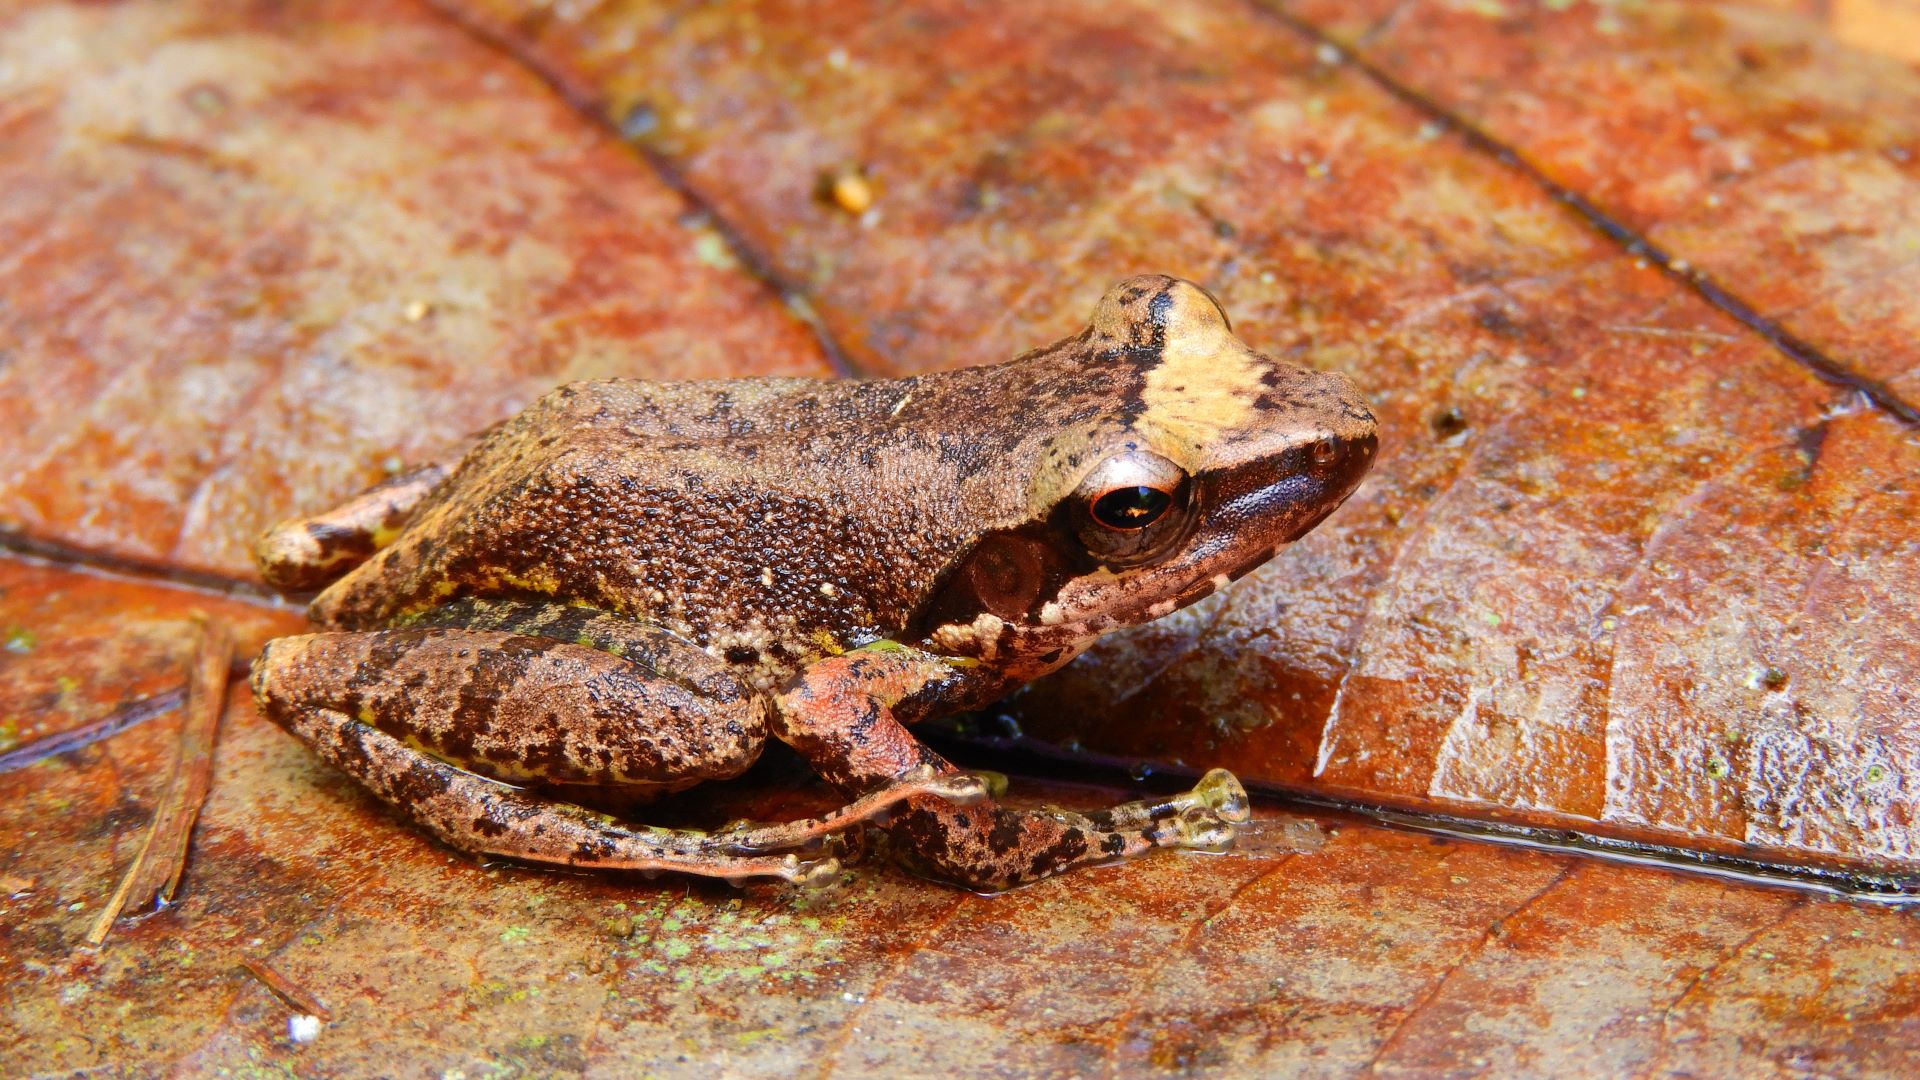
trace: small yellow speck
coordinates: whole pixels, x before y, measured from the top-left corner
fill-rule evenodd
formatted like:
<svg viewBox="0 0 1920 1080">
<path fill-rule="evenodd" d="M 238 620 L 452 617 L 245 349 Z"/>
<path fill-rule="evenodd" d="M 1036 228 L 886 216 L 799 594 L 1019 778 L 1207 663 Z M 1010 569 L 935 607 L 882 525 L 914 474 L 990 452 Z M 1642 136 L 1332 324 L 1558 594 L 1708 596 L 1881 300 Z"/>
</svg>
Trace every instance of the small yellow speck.
<svg viewBox="0 0 1920 1080">
<path fill-rule="evenodd" d="M 1617 626 L 1617 619 L 1610 617 L 1606 617 L 1601 620 L 1601 626 L 1603 630 L 1613 631 Z"/>
<path fill-rule="evenodd" d="M 1576 399 L 1582 399 L 1586 396 L 1587 390 L 1583 387 L 1576 387 L 1571 390 L 1571 396 Z"/>
<path fill-rule="evenodd" d="M 770 567 L 763 567 L 760 574 L 760 578 L 764 586 L 768 587 L 772 587 L 775 581 L 774 574 Z"/>
<path fill-rule="evenodd" d="M 820 594 L 830 599 L 838 596 L 838 589 L 831 583 L 822 583 L 817 587 Z"/>
<path fill-rule="evenodd" d="M 409 322 L 419 322 L 432 312 L 432 306 L 429 302 L 422 300 L 414 300 L 408 304 L 405 310 L 405 316 Z"/>
<path fill-rule="evenodd" d="M 826 177 L 825 188 L 831 202 L 845 212 L 857 216 L 865 215 L 874 205 L 877 194 L 871 181 L 859 167 L 848 166 L 835 170 Z"/>
<path fill-rule="evenodd" d="M 694 241 L 694 256 L 701 264 L 720 270 L 730 270 L 737 267 L 738 263 L 731 248 L 720 234 L 707 228 L 696 235 Z"/>
</svg>

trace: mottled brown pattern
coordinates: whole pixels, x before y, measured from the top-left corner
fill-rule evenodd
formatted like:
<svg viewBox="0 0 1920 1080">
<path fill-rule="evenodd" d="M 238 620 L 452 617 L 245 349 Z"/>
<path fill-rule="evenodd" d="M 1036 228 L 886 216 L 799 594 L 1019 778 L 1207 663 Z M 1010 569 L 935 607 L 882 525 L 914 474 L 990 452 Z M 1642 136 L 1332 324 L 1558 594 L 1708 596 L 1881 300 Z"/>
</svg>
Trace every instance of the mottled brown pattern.
<svg viewBox="0 0 1920 1080">
<path fill-rule="evenodd" d="M 983 703 L 1069 659 L 1101 632 L 1166 615 L 1258 565 L 1338 507 L 1373 461 L 1373 417 L 1349 380 L 1259 355 L 1233 336 L 1215 300 L 1190 283 L 1152 274 L 1117 284 L 1081 334 L 999 366 L 885 382 L 769 380 L 687 383 L 602 382 L 565 385 L 487 435 L 427 494 L 413 484 L 404 512 L 374 493 L 324 516 L 277 525 L 257 547 L 269 581 L 312 581 L 359 553 L 369 556 L 313 601 L 313 619 L 336 632 L 274 642 L 256 663 L 255 694 L 265 712 L 300 737 L 341 749 L 384 739 L 421 759 L 401 774 L 442 778 L 447 763 L 513 782 L 677 789 L 745 770 L 771 728 L 852 800 L 888 789 L 914 771 L 957 775 L 901 725 Z M 919 796 L 888 827 L 903 847 L 939 877 L 992 890 L 1159 846 L 1217 847 L 1232 839 L 1232 817 L 1200 803 L 1172 816 L 1040 814 Z M 460 826 L 443 806 L 492 790 L 424 791 L 423 821 L 459 846 L 508 853 L 545 819 L 479 815 Z M 1150 492 L 1159 500 L 1140 526 L 1102 522 L 1097 507 L 1112 493 Z M 345 766 L 405 809 L 410 800 L 356 756 Z M 582 842 L 577 861 L 608 861 L 623 842 L 613 833 Z M 318 521 L 327 535 L 308 551 L 278 538 L 314 536 Z M 342 729 L 337 713 L 377 732 Z"/>
<path fill-rule="evenodd" d="M 403 811 L 445 841 L 459 848 L 544 863 L 652 872 L 679 871 L 726 879 L 774 877 L 803 883 L 831 878 L 839 869 L 832 856 L 805 861 L 793 856 L 735 855 L 732 839 L 670 830 L 624 827 L 576 806 L 536 798 L 417 753 L 389 735 L 327 708 L 311 708 L 286 712 L 283 721 L 288 730 L 385 801 Z"/>
<path fill-rule="evenodd" d="M 1351 685 L 1400 681 L 1405 659 L 1455 666 L 1382 704 L 1538 681 L 1537 699 L 1488 697 L 1438 756 L 1447 786 L 1405 796 L 1451 813 L 1607 805 L 1554 823 L 1790 857 L 1813 846 L 1870 867 L 1911 848 L 1913 758 L 1891 736 L 1913 725 L 1913 471 L 1900 431 L 1783 360 L 1479 148 L 1394 101 L 1265 12 L 1302 14 L 1407 85 L 1441 101 L 1831 354 L 1914 390 L 1912 223 L 1912 71 L 1841 49 L 1811 26 L 1734 3 L 946 2 L 486 3 L 521 38 L 498 50 L 416 3 L 22 0 L 0 15 L 5 74 L 5 518 L 32 539 L 242 579 L 255 526 L 327 503 L 569 378 L 824 372 L 771 290 L 760 290 L 634 156 L 548 93 L 529 65 L 614 119 L 823 318 L 863 371 L 895 373 L 997 359 L 1074 329 L 1101 286 L 1133 270 L 1173 269 L 1219 292 L 1250 341 L 1359 378 L 1381 415 L 1391 453 L 1345 510 L 1249 581 L 1166 621 L 1027 710 L 1110 752 L 1218 760 L 1307 783 L 1344 665 L 1380 655 Z M 1269 809 L 1226 857 L 1140 859 L 985 899 L 868 867 L 845 902 L 796 910 L 781 891 L 474 865 L 402 820 L 238 699 L 223 720 L 213 789 L 176 907 L 117 927 L 104 952 L 75 949 L 154 805 L 174 740 L 171 716 L 88 743 L 117 706 L 178 686 L 189 612 L 202 608 L 243 632 L 302 633 L 288 607 L 0 559 L 0 736 L 41 763 L 0 776 L 0 997 L 7 1070 L 31 1075 L 676 1075 L 718 1058 L 741 1076 L 1056 1075 L 1920 1076 L 1920 992 L 1911 913 L 1340 821 L 1317 852 L 1272 846 L 1292 826 Z M 837 796 L 786 782 L 709 785 L 677 803 L 690 820 L 817 813 Z M 289 1040 L 287 1005 L 236 971 L 262 959 L 331 1008 L 316 1043 Z M 1354 710 L 1335 734 L 1378 767 L 1437 748 Z M 1586 629 L 1619 564 L 1634 566 L 1615 634 L 1567 652 L 1557 618 Z M 876 197 L 867 221 L 811 198 L 821 174 L 858 167 Z M 1126 795 L 1021 779 L 1015 804 L 1097 805 Z M 1840 24 L 1911 0 L 1768 0 Z M 1854 39 L 1887 50 L 1920 44 L 1884 30 Z"/>
<path fill-rule="evenodd" d="M 500 780 L 629 786 L 678 785 L 738 775 L 758 757 L 765 732 L 765 717 L 741 694 L 706 696 L 605 651 L 573 643 L 492 631 L 449 628 L 313 635 L 272 641 L 256 663 L 255 693 L 276 720 L 314 707 L 339 711 L 459 766 Z"/>
<path fill-rule="evenodd" d="M 392 545 L 323 593 L 312 610 L 321 626 L 366 629 L 459 597 L 561 597 L 658 624 L 702 645 L 755 650 L 780 675 L 821 654 L 820 640 L 855 643 L 900 636 L 957 559 L 981 539 L 1039 525 L 1075 576 L 1097 567 L 1050 528 L 1055 509 L 1098 458 L 1133 440 L 1154 447 L 1190 471 L 1204 492 L 1199 535 L 1233 538 L 1142 574 L 1137 594 L 1160 601 L 1173 585 L 1244 572 L 1336 507 L 1372 459 L 1372 417 L 1348 381 L 1250 352 L 1228 337 L 1212 300 L 1185 284 L 1148 276 L 1115 290 L 1086 332 L 1003 365 L 883 382 L 784 380 L 674 384 L 607 382 L 563 386 L 491 434 L 423 505 Z M 1166 350 L 1169 335 L 1196 348 L 1237 347 L 1252 370 L 1242 373 L 1194 363 L 1171 387 L 1152 387 L 1153 375 L 1178 363 Z M 1154 424 L 1212 380 L 1237 414 L 1186 418 L 1174 434 Z M 1057 580 L 1016 615 L 1030 620 L 1065 584 Z M 1110 614 L 1109 627 L 1150 618 L 1134 603 Z M 1311 455 L 1322 439 L 1339 449 L 1325 461 Z"/>
<path fill-rule="evenodd" d="M 1220 295 L 1250 338 L 1352 374 L 1373 392 L 1388 453 L 1341 515 L 1202 612 L 1100 645 L 1019 709 L 1028 733 L 1126 758 L 1233 766 L 1295 791 L 1793 865 L 1818 864 L 1920 884 L 1920 602 L 1920 553 L 1901 524 L 1920 519 L 1920 446 L 1913 437 L 1920 282 L 1920 79 L 1909 65 L 1847 49 L 1800 20 L 1745 4 L 1284 0 L 1002 4 L 990 20 L 961 0 L 682 6 L 639 0 L 558 10 L 514 0 L 441 0 L 616 121 L 637 108 L 666 119 L 637 140 L 736 220 L 747 239 L 809 296 L 866 371 L 904 373 L 949 366 L 956 333 L 999 355 L 1073 324 L 1082 296 L 1121 267 L 1182 272 Z M 864 162 L 883 189 L 871 229 L 816 211 L 793 189 L 841 158 Z"/>
</svg>

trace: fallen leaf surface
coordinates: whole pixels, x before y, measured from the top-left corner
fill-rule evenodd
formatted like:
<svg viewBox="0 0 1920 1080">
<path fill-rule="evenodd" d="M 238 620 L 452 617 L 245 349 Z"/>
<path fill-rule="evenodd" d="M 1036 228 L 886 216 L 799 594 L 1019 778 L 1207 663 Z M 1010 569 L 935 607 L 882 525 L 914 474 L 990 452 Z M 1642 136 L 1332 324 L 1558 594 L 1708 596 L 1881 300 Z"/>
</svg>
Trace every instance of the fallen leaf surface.
<svg viewBox="0 0 1920 1080">
<path fill-rule="evenodd" d="M 900 372 L 1005 356 L 1071 331 L 1106 281 L 1158 269 L 1196 278 L 1221 298 L 1243 335 L 1272 351 L 1351 372 L 1373 395 L 1386 449 L 1373 477 L 1340 515 L 1233 591 L 1169 624 L 1113 639 L 1017 710 L 1032 731 L 1055 740 L 1196 767 L 1225 763 L 1268 784 L 1417 809 L 1529 822 L 1759 859 L 1914 873 L 1920 768 L 1920 607 L 1912 603 L 1920 418 L 1911 398 L 1920 183 L 1920 73 L 1812 39 L 1794 17 L 1721 5 L 1509 5 L 1029 4 L 984 20 L 963 4 L 677 8 L 630 2 L 566 10 L 445 0 L 635 136 L 724 214 L 782 278 L 801 284 L 861 370 Z M 852 163 L 872 174 L 880 202 L 857 218 L 811 197 L 816 183 Z"/>
<path fill-rule="evenodd" d="M 487 866 L 435 844 L 266 722 L 238 692 L 226 717 L 183 895 L 172 909 L 121 925 L 100 951 L 77 947 L 162 788 L 174 721 L 163 718 L 0 776 L 8 842 L 0 854 L 0 1030 L 14 1075 L 287 1069 L 304 1076 L 491 1074 L 876 1075 L 967 1069 L 1009 1073 L 1279 1072 L 1315 1076 L 1434 1071 L 1906 1075 L 1920 1065 L 1920 988 L 1911 963 L 1912 913 L 1551 852 L 1420 835 L 1337 817 L 1308 823 L 1264 809 L 1237 853 L 1156 857 L 1078 873 L 991 898 L 962 893 L 871 862 L 853 870 L 838 893 L 803 902 L 779 890 Z M 104 686 L 166 687 L 199 613 L 228 620 L 252 641 L 299 625 L 294 613 L 161 585 L 15 562 L 0 564 L 0 620 L 37 619 L 39 639 L 1 659 L 0 716 L 44 713 L 61 685 L 82 713 L 102 707 Z M 771 786 L 679 810 L 715 821 L 738 810 L 800 815 L 830 805 L 832 793 L 776 771 Z M 241 965 L 264 962 L 331 1014 L 310 1044 L 290 1041 L 288 1005 Z M 1090 806 L 1119 796 L 1106 789 L 1015 781 L 1024 798 Z"/>
<path fill-rule="evenodd" d="M 14 547 L 62 557 L 0 559 L 0 1036 L 18 1073 L 291 1070 L 301 1075 L 702 1074 L 1090 1073 L 1912 1075 L 1920 1066 L 1913 914 L 1732 881 L 1264 809 L 1237 854 L 1155 857 L 978 898 L 865 862 L 834 897 L 480 865 L 425 838 L 232 697 L 179 904 L 78 947 L 163 792 L 196 615 L 232 626 L 242 655 L 303 625 L 297 606 L 263 599 L 243 553 L 259 526 L 350 492 L 574 377 L 913 371 L 997 360 L 1075 329 L 1107 283 L 1139 270 L 1180 272 L 1212 288 L 1252 343 L 1359 379 L 1383 420 L 1383 461 L 1348 508 L 1236 589 L 1105 646 L 1011 706 L 1028 733 L 1113 758 L 1233 768 L 1273 789 L 1912 882 L 1920 788 L 1914 314 L 1920 75 L 1831 45 L 1788 14 L 1716 4 L 960 4 L 521 7 L 507 0 L 315 0 L 283 5 L 18 2 L 0 11 L 0 426 L 0 516 Z M 832 799 L 776 758 L 729 792 L 696 791 L 660 812 L 694 821 L 814 813 Z M 332 1017 L 307 1044 L 249 960 L 320 1002 Z M 1124 793 L 1015 778 L 1020 797 L 1094 806 Z M 820 198 L 824 178 L 859 175 L 872 206 Z"/>
<path fill-rule="evenodd" d="M 265 525 L 372 482 L 510 414 L 555 383 L 610 375 L 825 374 L 831 370 L 812 334 L 737 264 L 707 218 L 593 124 L 556 99 L 536 76 L 413 3 L 8 5 L 0 17 L 8 151 L 0 161 L 0 243 L 9 253 L 0 270 L 0 334 L 10 356 L 0 375 L 0 514 L 13 530 L 154 564 L 251 577 L 246 544 Z"/>
</svg>

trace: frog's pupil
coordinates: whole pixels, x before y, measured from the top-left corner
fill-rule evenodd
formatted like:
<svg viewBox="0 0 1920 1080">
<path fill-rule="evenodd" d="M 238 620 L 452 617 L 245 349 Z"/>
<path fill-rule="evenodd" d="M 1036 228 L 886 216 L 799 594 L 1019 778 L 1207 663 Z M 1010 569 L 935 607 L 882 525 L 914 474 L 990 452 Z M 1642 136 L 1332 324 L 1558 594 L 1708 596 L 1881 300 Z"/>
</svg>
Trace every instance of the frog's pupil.
<svg viewBox="0 0 1920 1080">
<path fill-rule="evenodd" d="M 1093 503 L 1092 514 L 1096 520 L 1110 528 L 1132 530 L 1143 528 L 1151 524 L 1163 514 L 1171 502 L 1171 496 L 1166 492 L 1147 486 L 1120 487 L 1104 493 Z"/>
</svg>

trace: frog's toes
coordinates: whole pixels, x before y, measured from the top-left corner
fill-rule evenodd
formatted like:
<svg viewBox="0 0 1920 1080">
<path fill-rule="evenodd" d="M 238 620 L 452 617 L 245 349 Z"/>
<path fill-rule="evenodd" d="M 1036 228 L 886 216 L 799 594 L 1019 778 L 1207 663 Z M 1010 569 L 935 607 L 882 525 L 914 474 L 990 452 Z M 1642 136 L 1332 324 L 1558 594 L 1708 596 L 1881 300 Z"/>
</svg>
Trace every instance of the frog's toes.
<svg viewBox="0 0 1920 1080">
<path fill-rule="evenodd" d="M 790 854 L 782 862 L 781 876 L 803 894 L 818 895 L 833 889 L 839 882 L 843 868 L 839 860 L 831 856 L 814 860 L 801 860 Z"/>
<path fill-rule="evenodd" d="M 969 774 L 980 781 L 985 785 L 986 798 L 997 799 L 1004 797 L 1010 786 L 1009 780 L 1006 774 L 990 770 L 976 769 Z"/>
<path fill-rule="evenodd" d="M 1173 840 L 1165 845 L 1185 850 L 1219 853 L 1230 850 L 1234 844 L 1236 832 L 1232 822 L 1224 819 L 1211 810 L 1203 807 L 1189 807 L 1168 822 L 1167 827 L 1173 832 Z"/>
<path fill-rule="evenodd" d="M 1250 799 L 1244 787 L 1234 774 L 1225 769 L 1216 768 L 1207 772 L 1189 794 L 1198 804 L 1210 810 L 1226 823 L 1246 823 L 1251 817 Z"/>
<path fill-rule="evenodd" d="M 958 805 L 967 806 L 987 801 L 994 797 L 993 784 L 989 777 L 971 773 L 962 773 L 943 776 L 926 783 L 926 793 Z M 1004 789 L 1005 778 L 1000 776 L 1001 785 Z"/>
</svg>

